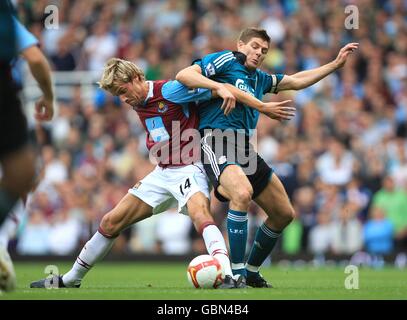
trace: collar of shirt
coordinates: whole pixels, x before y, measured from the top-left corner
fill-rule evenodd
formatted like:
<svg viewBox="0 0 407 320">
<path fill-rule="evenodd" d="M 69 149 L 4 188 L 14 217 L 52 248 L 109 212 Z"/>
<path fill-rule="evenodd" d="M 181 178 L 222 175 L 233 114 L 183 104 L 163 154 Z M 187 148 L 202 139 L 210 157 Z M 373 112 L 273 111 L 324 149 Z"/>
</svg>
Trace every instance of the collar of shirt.
<svg viewBox="0 0 407 320">
<path fill-rule="evenodd" d="M 235 56 L 237 61 L 243 66 L 245 70 L 250 76 L 255 77 L 251 80 L 254 80 L 255 78 L 257 69 L 253 70 L 253 71 L 248 69 L 245 65 L 245 64 L 247 57 L 244 53 L 237 51 L 233 51 L 234 56 Z"/>
<path fill-rule="evenodd" d="M 149 86 L 148 94 L 147 95 L 145 100 L 143 104 L 143 106 L 145 106 L 148 100 L 153 97 L 154 93 L 153 94 L 154 85 L 152 81 L 146 81 Z"/>
<path fill-rule="evenodd" d="M 237 61 L 241 64 L 244 65 L 246 61 L 247 57 L 244 53 L 237 51 L 233 51 L 234 56 L 235 56 Z"/>
</svg>

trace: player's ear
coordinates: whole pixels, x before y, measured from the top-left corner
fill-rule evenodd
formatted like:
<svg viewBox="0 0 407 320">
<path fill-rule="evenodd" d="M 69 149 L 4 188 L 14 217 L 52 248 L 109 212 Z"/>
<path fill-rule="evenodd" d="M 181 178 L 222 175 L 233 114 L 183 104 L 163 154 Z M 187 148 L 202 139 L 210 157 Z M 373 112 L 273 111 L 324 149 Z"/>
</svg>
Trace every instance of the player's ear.
<svg viewBox="0 0 407 320">
<path fill-rule="evenodd" d="M 139 81 L 139 79 L 137 75 L 135 76 L 134 77 L 131 81 L 130 83 L 133 85 L 137 84 L 135 83 Z"/>
<path fill-rule="evenodd" d="M 133 78 L 133 83 L 134 81 L 143 82 L 143 78 L 139 75 L 136 75 L 134 79 Z"/>
<path fill-rule="evenodd" d="M 238 40 L 237 44 L 237 48 L 239 49 L 245 45 L 245 44 L 242 40 Z"/>
</svg>

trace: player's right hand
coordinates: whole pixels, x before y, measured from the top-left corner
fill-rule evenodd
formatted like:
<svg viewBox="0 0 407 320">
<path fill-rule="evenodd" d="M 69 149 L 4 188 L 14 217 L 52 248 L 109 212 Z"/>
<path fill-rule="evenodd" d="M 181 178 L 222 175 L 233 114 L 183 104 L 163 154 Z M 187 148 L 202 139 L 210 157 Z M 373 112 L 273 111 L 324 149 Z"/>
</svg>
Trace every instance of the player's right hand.
<svg viewBox="0 0 407 320">
<path fill-rule="evenodd" d="M 224 100 L 221 106 L 221 110 L 223 110 L 225 115 L 227 116 L 228 115 L 232 112 L 235 107 L 236 103 L 236 99 L 234 96 L 225 86 L 221 85 L 216 91 L 217 95 Z"/>
<path fill-rule="evenodd" d="M 48 121 L 52 119 L 54 112 L 53 99 L 45 98 L 43 95 L 35 104 L 35 118 L 40 121 Z"/>
<path fill-rule="evenodd" d="M 296 108 L 288 105 L 293 102 L 291 101 L 293 100 L 284 100 L 286 101 L 278 102 L 270 102 L 264 103 L 263 108 L 262 106 L 261 112 L 270 118 L 278 121 L 289 120 L 293 117 L 295 116 L 295 114 Z"/>
</svg>

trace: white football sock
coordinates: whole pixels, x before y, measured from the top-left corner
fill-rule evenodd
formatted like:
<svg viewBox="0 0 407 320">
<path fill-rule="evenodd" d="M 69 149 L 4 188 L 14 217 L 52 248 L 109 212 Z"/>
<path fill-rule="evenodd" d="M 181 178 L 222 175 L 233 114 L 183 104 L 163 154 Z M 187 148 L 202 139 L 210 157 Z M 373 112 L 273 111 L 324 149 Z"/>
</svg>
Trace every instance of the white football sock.
<svg viewBox="0 0 407 320">
<path fill-rule="evenodd" d="M 64 275 L 62 279 L 65 286 L 70 287 L 80 284 L 82 279 L 93 266 L 97 262 L 101 260 L 110 250 L 113 245 L 116 238 L 108 238 L 103 236 L 98 230 L 91 239 L 86 243 L 70 271 Z"/>
<path fill-rule="evenodd" d="M 217 226 L 213 225 L 207 225 L 203 230 L 202 234 L 208 253 L 217 259 L 221 265 L 225 274 L 232 276 L 232 272 L 230 262 L 228 255 L 227 250 L 224 239 L 220 231 Z"/>
</svg>

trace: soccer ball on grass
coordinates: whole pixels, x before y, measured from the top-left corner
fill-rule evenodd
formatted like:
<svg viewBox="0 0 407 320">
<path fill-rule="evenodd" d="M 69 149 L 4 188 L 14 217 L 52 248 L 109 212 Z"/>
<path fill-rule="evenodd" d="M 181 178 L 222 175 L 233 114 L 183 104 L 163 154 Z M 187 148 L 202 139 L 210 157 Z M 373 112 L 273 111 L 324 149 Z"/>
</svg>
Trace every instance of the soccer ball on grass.
<svg viewBox="0 0 407 320">
<path fill-rule="evenodd" d="M 190 263 L 187 270 L 187 275 L 189 282 L 193 287 L 198 288 L 217 288 L 222 282 L 224 277 L 224 273 L 220 264 L 218 260 L 210 255 L 201 255 L 194 258 Z"/>
</svg>

